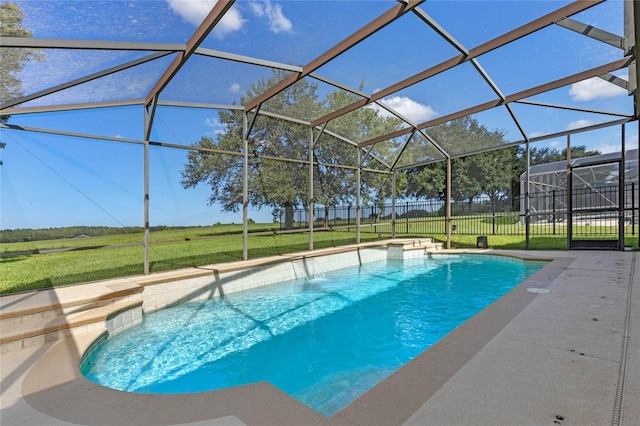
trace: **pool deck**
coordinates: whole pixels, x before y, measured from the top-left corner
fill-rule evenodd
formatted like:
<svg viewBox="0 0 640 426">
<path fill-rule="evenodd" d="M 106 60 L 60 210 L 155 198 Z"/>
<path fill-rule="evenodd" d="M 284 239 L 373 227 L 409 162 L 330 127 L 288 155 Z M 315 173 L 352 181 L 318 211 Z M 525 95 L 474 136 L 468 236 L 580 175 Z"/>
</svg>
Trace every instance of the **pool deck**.
<svg viewBox="0 0 640 426">
<path fill-rule="evenodd" d="M 640 426 L 640 299 L 638 253 L 602 251 L 526 251 L 470 250 L 465 252 L 504 254 L 525 258 L 554 259 L 551 263 L 332 417 L 326 418 L 267 383 L 261 383 L 217 391 L 186 395 L 156 395 L 132 394 L 108 389 L 87 381 L 79 372 L 78 366 L 81 354 L 100 333 L 94 330 L 58 341 L 3 353 L 0 358 L 0 425 L 58 425 L 81 424 L 126 425 L 200 424 L 215 425 L 592 425 Z"/>
</svg>

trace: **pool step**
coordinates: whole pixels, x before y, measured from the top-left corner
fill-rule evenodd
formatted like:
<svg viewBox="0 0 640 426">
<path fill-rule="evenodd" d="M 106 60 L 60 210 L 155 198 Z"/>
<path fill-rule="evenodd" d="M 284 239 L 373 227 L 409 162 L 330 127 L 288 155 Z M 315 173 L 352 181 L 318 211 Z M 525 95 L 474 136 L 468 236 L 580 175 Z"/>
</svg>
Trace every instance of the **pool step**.
<svg viewBox="0 0 640 426">
<path fill-rule="evenodd" d="M 139 322 L 142 317 L 142 295 L 143 287 L 125 280 L 114 280 L 106 284 L 96 283 L 43 290 L 37 292 L 12 294 L 0 297 L 0 353 L 31 346 L 40 345 L 50 341 L 61 339 L 73 334 L 99 328 L 105 328 L 112 332 L 116 332 L 135 322 Z"/>
<path fill-rule="evenodd" d="M 393 369 L 369 367 L 355 370 L 339 372 L 320 381 L 314 385 L 299 392 L 296 396 L 297 399 L 313 407 L 318 411 L 327 416 L 332 415 L 359 397 L 388 376 L 393 373 Z"/>
<path fill-rule="evenodd" d="M 433 238 L 421 238 L 423 239 L 407 240 L 404 243 L 404 251 L 417 250 L 431 251 L 434 250 L 441 250 L 444 244 L 434 242 Z"/>
<path fill-rule="evenodd" d="M 349 387 L 328 400 L 317 410 L 323 412 L 335 413 L 368 391 L 395 371 L 391 369 L 376 369 L 363 376 Z"/>
</svg>

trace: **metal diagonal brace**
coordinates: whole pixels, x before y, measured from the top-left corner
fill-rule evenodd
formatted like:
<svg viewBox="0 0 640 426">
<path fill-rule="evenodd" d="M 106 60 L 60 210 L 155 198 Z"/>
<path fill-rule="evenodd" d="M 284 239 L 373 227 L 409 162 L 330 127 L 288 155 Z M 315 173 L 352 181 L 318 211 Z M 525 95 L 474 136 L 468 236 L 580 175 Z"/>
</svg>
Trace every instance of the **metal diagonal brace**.
<svg viewBox="0 0 640 426">
<path fill-rule="evenodd" d="M 176 57 L 172 63 L 168 67 L 145 98 L 145 105 L 150 104 L 154 96 L 157 96 L 166 86 L 182 67 L 222 18 L 235 2 L 235 0 L 218 0 L 212 9 L 202 22 L 188 41 L 185 48 L 184 52 Z"/>
<path fill-rule="evenodd" d="M 394 84 L 371 95 L 369 99 L 362 99 L 317 119 L 310 123 L 315 126 L 348 113 L 363 106 L 418 83 L 454 67 L 464 62 L 482 55 L 553 24 L 558 21 L 601 3 L 606 0 L 578 0 L 544 16 L 469 50 L 468 53 L 463 53 Z"/>
<path fill-rule="evenodd" d="M 263 103 L 274 96 L 278 94 L 352 47 L 378 31 L 424 2 L 426 0 L 408 0 L 406 3 L 398 4 L 327 51 L 303 67 L 302 71 L 291 74 L 245 105 L 245 110 L 249 111 L 259 104 Z"/>
<path fill-rule="evenodd" d="M 584 80 L 626 67 L 633 61 L 633 58 L 627 57 L 616 61 L 557 80 L 507 96 L 503 99 L 498 99 L 490 101 L 444 116 L 417 125 L 417 129 L 423 129 L 459 118 L 481 112 L 506 103 L 514 102 Z M 377 137 L 370 140 L 359 143 L 360 147 L 371 145 L 399 136 L 410 133 L 412 129 L 402 129 L 395 132 Z"/>
</svg>

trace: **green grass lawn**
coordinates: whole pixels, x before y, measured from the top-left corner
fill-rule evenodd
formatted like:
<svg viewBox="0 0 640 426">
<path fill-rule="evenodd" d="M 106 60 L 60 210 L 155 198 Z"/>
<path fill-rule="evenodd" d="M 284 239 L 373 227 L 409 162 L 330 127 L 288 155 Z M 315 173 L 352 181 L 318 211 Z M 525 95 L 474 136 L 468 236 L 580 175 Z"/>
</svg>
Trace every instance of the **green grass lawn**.
<svg viewBox="0 0 640 426">
<path fill-rule="evenodd" d="M 4 243 L 0 245 L 0 253 L 56 249 L 66 248 L 97 247 L 126 244 L 144 244 L 144 232 L 135 233 L 99 236 L 94 236 L 87 238 L 70 238 L 12 243 Z M 215 237 L 242 233 L 243 229 L 242 224 L 220 224 L 212 226 L 169 229 L 149 232 L 149 238 L 151 242 L 172 242 Z M 271 232 L 279 229 L 279 223 L 273 224 L 249 224 L 248 231 L 254 233 L 263 232 Z"/>
<path fill-rule="evenodd" d="M 143 274 L 144 249 L 142 245 L 143 237 L 142 233 L 87 238 L 3 244 L 2 251 L 41 250 L 53 248 L 76 248 L 70 251 L 0 258 L 0 290 L 2 294 L 119 277 Z M 211 227 L 198 227 L 150 232 L 150 271 L 155 272 L 242 260 L 242 225 L 216 225 Z M 277 224 L 251 224 L 248 246 L 249 258 L 257 258 L 308 250 L 308 232 L 276 234 L 272 231 Z M 334 247 L 355 243 L 355 233 L 352 226 L 349 232 L 346 228 L 332 231 L 314 232 L 314 248 Z M 566 250 L 566 235 L 535 235 L 530 238 L 530 250 Z M 487 234 L 489 247 L 499 249 L 525 249 L 525 235 L 508 236 Z M 361 242 L 390 238 L 390 225 L 382 225 L 375 227 L 365 227 L 361 233 Z M 452 248 L 475 248 L 477 235 L 453 234 L 452 239 Z M 637 235 L 626 237 L 625 244 L 637 250 L 638 238 Z M 398 238 L 407 237 L 425 238 L 425 233 L 403 234 L 399 226 Z M 87 247 L 120 245 L 122 244 L 140 244 L 99 249 L 81 249 Z M 437 241 L 445 242 L 445 234 L 427 234 Z"/>
<path fill-rule="evenodd" d="M 43 254 L 20 256 L 0 259 L 0 290 L 2 294 L 20 291 L 31 290 L 118 277 L 143 274 L 144 246 L 129 246 L 91 250 L 82 250 Z M 196 234 L 183 234 L 190 235 L 187 240 L 150 244 L 150 272 L 157 272 L 187 267 L 242 260 L 242 234 L 215 238 L 197 239 Z M 300 233 L 269 235 L 250 235 L 248 245 L 249 258 L 257 258 L 306 250 L 308 249 L 308 232 Z M 319 248 L 339 246 L 355 243 L 355 232 L 314 232 L 314 247 Z M 361 238 L 363 242 L 378 238 L 377 234 L 363 234 Z"/>
<path fill-rule="evenodd" d="M 534 250 L 566 250 L 567 244 L 567 239 L 566 235 L 545 235 L 543 236 L 531 236 L 529 242 L 529 249 Z M 515 249 L 522 250 L 526 249 L 526 242 L 524 236 L 487 235 L 489 247 L 497 249 Z M 452 248 L 475 248 L 477 241 L 477 235 L 461 235 L 452 235 Z M 630 247 L 634 250 L 638 250 L 638 236 L 625 236 L 625 246 Z M 445 243 L 447 237 L 443 234 L 435 234 L 431 236 L 437 241 Z"/>
</svg>

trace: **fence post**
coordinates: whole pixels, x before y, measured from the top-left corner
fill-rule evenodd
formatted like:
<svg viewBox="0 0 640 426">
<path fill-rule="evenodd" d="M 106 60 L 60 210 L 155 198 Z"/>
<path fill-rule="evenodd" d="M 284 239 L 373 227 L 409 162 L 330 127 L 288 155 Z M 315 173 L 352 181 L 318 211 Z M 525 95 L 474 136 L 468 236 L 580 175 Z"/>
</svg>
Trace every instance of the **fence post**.
<svg viewBox="0 0 640 426">
<path fill-rule="evenodd" d="M 553 226 L 552 224 L 553 230 L 553 235 L 557 234 L 556 233 L 556 191 L 554 188 L 552 191 L 552 214 Z"/>
<path fill-rule="evenodd" d="M 492 235 L 495 235 L 495 199 L 492 199 Z"/>
<path fill-rule="evenodd" d="M 409 232 L 409 217 L 408 213 L 409 209 L 409 202 L 406 202 L 405 212 L 406 226 L 406 233 L 408 236 Z"/>
<path fill-rule="evenodd" d="M 632 231 L 632 235 L 635 235 L 635 182 L 631 182 L 631 192 L 632 190 L 631 201 L 631 217 Z"/>
</svg>

